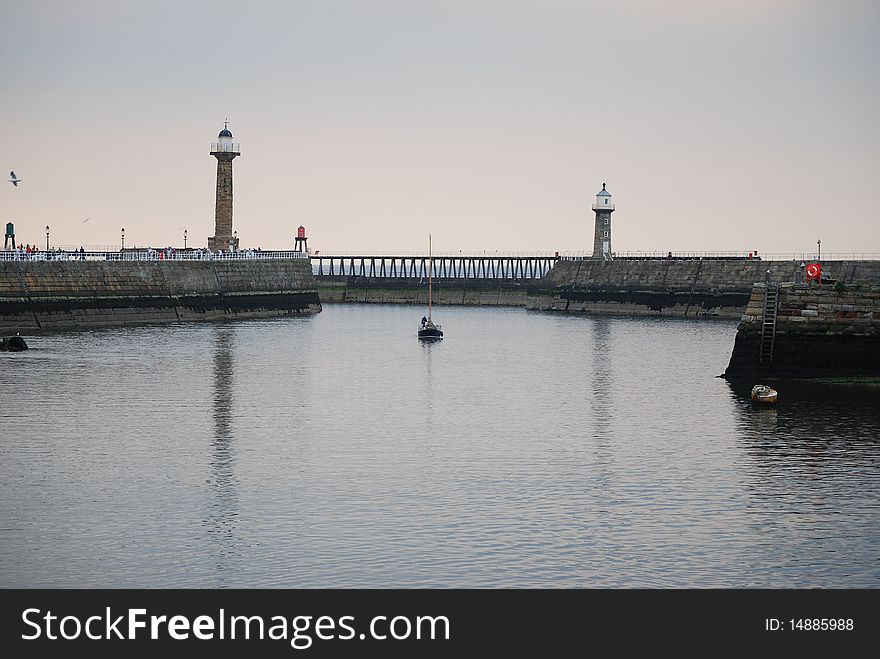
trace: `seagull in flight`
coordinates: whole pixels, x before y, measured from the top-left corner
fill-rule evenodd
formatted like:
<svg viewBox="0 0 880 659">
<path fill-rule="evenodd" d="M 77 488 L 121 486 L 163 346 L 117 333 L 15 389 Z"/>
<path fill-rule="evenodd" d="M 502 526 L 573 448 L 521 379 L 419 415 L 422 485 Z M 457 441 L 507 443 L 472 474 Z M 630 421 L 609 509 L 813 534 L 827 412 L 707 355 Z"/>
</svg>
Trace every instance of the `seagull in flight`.
<svg viewBox="0 0 880 659">
<path fill-rule="evenodd" d="M 10 173 L 10 177 L 9 181 L 13 184 L 13 186 L 17 187 L 18 183 L 23 179 L 18 178 L 13 170 Z"/>
<path fill-rule="evenodd" d="M 88 217 L 84 219 L 81 223 L 84 223 L 89 221 L 90 217 Z"/>
</svg>

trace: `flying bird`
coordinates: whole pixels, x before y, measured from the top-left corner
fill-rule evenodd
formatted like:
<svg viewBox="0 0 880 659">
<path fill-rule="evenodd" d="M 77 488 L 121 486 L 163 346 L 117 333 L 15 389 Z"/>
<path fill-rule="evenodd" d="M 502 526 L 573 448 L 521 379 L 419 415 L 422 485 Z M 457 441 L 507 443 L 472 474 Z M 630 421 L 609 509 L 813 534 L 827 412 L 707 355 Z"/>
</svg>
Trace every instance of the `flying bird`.
<svg viewBox="0 0 880 659">
<path fill-rule="evenodd" d="M 83 223 L 84 223 L 89 221 L 90 217 L 85 218 L 82 222 Z"/>
<path fill-rule="evenodd" d="M 13 170 L 10 173 L 10 177 L 9 181 L 13 184 L 13 186 L 17 187 L 18 183 L 23 179 L 18 178 Z"/>
</svg>

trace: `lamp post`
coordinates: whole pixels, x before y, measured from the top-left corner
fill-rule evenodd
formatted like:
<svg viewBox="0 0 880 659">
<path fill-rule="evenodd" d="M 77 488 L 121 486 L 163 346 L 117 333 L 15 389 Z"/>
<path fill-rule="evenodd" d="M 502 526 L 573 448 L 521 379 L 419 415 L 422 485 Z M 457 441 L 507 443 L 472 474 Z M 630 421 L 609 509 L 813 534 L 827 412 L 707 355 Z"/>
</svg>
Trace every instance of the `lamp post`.
<svg viewBox="0 0 880 659">
<path fill-rule="evenodd" d="M 121 237 L 122 249 L 124 250 L 125 230 L 123 227 L 121 230 Z"/>
<path fill-rule="evenodd" d="M 234 241 L 233 250 L 234 251 L 238 251 L 238 249 L 237 230 L 233 232 Z"/>
<path fill-rule="evenodd" d="M 184 250 L 186 250 L 187 244 L 187 231 L 185 228 L 183 232 L 184 244 Z"/>
<path fill-rule="evenodd" d="M 821 240 L 817 240 L 817 246 L 818 250 L 817 257 L 817 261 L 821 261 Z"/>
<path fill-rule="evenodd" d="M 50 228 L 48 224 L 46 227 L 46 251 L 48 252 L 49 250 Z"/>
</svg>

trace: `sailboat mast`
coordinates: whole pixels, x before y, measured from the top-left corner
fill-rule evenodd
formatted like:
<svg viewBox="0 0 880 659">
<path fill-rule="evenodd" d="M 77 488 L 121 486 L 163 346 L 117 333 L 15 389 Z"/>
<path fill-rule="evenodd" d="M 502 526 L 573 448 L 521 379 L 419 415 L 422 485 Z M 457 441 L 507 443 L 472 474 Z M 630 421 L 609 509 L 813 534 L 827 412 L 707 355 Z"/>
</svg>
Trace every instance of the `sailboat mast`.
<svg viewBox="0 0 880 659">
<path fill-rule="evenodd" d="M 429 234 L 429 301 L 429 307 L 428 320 L 431 321 L 432 303 L 432 285 L 433 263 L 432 257 L 431 238 L 431 234 Z"/>
</svg>

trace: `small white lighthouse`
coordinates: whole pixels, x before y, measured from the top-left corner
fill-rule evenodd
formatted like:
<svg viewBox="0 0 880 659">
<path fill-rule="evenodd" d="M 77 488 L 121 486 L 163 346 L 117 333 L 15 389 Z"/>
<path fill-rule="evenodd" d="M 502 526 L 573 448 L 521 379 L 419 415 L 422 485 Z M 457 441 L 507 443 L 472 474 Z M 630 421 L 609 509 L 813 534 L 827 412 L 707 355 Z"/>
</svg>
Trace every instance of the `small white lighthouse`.
<svg viewBox="0 0 880 659">
<path fill-rule="evenodd" d="M 610 260 L 612 252 L 611 249 L 611 217 L 615 207 L 613 202 L 611 193 L 606 190 L 606 185 L 603 181 L 602 188 L 597 194 L 594 202 L 591 209 L 595 212 L 595 221 L 594 242 L 592 258 Z"/>
</svg>

